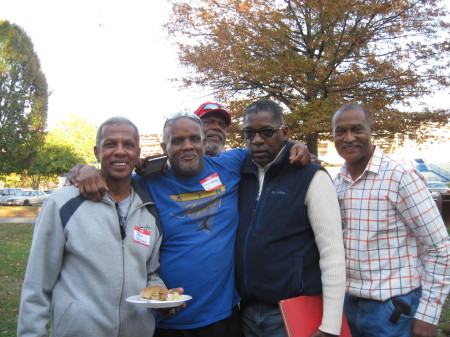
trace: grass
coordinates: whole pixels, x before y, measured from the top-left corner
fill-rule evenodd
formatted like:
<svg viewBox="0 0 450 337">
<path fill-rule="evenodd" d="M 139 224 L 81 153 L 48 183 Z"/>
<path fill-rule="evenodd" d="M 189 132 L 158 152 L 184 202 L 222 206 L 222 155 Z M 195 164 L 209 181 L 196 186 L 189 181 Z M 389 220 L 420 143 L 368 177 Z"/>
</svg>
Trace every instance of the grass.
<svg viewBox="0 0 450 337">
<path fill-rule="evenodd" d="M 29 252 L 34 224 L 0 224 L 0 256 L 2 256 L 0 262 L 0 336 L 11 337 L 16 335 L 17 322 L 20 293 Z"/>
<path fill-rule="evenodd" d="M 0 206 L 0 217 L 37 217 L 38 214 L 41 208 L 40 206 Z"/>
<path fill-rule="evenodd" d="M 450 336 L 450 300 L 448 297 L 443 308 L 439 324 L 438 325 L 438 337 L 445 337 Z"/>
<path fill-rule="evenodd" d="M 5 337 L 11 337 L 16 336 L 17 321 L 21 288 L 29 252 L 34 226 L 33 224 L 0 224 L 0 256 L 3 256 L 0 260 L 0 336 Z M 444 306 L 439 324 L 437 337 L 443 337 L 450 336 L 450 298 L 448 298 Z M 24 207 L 26 212 L 19 209 L 23 207 L 7 207 L 8 209 L 4 211 L 5 206 L 0 207 L 0 216 L 15 216 L 6 214 L 32 214 L 28 216 L 37 216 L 40 207 Z"/>
</svg>

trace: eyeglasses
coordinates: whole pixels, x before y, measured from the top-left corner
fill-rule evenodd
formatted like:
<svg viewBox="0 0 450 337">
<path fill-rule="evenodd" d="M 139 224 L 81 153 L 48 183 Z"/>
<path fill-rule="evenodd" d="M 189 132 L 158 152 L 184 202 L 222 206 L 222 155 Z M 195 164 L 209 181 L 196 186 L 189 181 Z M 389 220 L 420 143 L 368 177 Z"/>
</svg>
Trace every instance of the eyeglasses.
<svg viewBox="0 0 450 337">
<path fill-rule="evenodd" d="M 241 130 L 242 133 L 245 139 L 250 140 L 254 139 L 257 133 L 262 137 L 267 139 L 272 137 L 276 131 L 280 130 L 285 126 L 281 125 L 280 127 L 276 128 L 264 128 L 259 130 L 245 129 L 245 128 Z"/>
<path fill-rule="evenodd" d="M 226 108 L 220 105 L 211 103 L 212 104 L 208 104 L 202 107 L 202 111 L 204 109 L 220 109 L 224 110 L 228 112 Z"/>
<path fill-rule="evenodd" d="M 195 121 L 199 124 L 201 125 L 201 120 L 198 116 L 193 113 L 189 112 L 182 112 L 180 113 L 176 113 L 169 116 L 167 118 L 165 122 L 164 127 L 169 121 L 173 121 L 183 117 L 191 119 Z"/>
</svg>

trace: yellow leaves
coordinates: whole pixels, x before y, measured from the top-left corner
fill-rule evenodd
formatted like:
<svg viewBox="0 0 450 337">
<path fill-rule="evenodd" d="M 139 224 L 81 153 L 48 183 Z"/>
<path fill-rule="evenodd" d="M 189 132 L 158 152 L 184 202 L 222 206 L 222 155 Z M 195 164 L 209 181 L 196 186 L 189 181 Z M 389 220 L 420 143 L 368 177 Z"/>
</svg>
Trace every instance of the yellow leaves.
<svg viewBox="0 0 450 337">
<path fill-rule="evenodd" d="M 185 6 L 179 17 L 173 18 L 182 28 L 182 36 L 195 37 L 180 49 L 180 58 L 184 65 L 192 67 L 196 73 L 184 79 L 185 83 L 198 83 L 212 87 L 224 97 L 272 97 L 286 104 L 293 111 L 288 119 L 296 129 L 313 134 L 327 130 L 331 112 L 344 102 L 359 101 L 383 113 L 381 119 L 388 130 L 390 120 L 395 130 L 403 115 L 390 115 L 386 108 L 397 102 L 403 103 L 408 97 L 417 97 L 429 90 L 427 85 L 439 85 L 448 86 L 447 73 L 450 41 L 443 40 L 450 35 L 450 27 L 439 20 L 439 9 L 435 0 L 285 0 L 199 0 L 195 1 L 179 0 Z M 440 36 L 432 33 L 441 28 L 447 32 Z M 407 36 L 415 36 L 405 48 Z"/>
</svg>

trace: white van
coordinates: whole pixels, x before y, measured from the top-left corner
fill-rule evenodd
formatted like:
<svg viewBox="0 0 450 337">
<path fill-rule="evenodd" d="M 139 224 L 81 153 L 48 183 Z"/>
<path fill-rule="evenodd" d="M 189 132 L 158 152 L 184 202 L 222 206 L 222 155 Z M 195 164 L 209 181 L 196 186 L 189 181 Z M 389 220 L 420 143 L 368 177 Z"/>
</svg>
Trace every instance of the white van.
<svg viewBox="0 0 450 337">
<path fill-rule="evenodd" d="M 4 200 L 12 196 L 14 196 L 21 193 L 18 193 L 22 191 L 22 189 L 20 188 L 4 188 L 1 193 L 0 198 L 0 200 Z"/>
</svg>

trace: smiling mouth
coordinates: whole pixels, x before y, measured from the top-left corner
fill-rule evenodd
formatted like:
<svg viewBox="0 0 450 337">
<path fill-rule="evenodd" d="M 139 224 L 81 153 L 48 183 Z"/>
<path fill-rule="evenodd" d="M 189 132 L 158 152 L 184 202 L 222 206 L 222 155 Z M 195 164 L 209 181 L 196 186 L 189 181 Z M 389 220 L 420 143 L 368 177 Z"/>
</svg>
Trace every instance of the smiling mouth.
<svg viewBox="0 0 450 337">
<path fill-rule="evenodd" d="M 123 162 L 116 162 L 112 163 L 112 166 L 117 166 L 122 167 L 127 165 L 127 163 Z"/>
<path fill-rule="evenodd" d="M 208 139 L 206 140 L 211 140 L 219 142 L 223 142 L 223 140 L 220 136 L 216 135 L 213 135 L 205 137 Z"/>
<path fill-rule="evenodd" d="M 192 161 L 198 158 L 197 157 L 196 155 L 184 155 L 186 156 L 182 156 L 181 159 L 185 161 Z"/>
<path fill-rule="evenodd" d="M 355 145 L 344 145 L 342 148 L 345 150 L 353 150 L 358 149 L 361 147 L 357 144 Z"/>
</svg>

